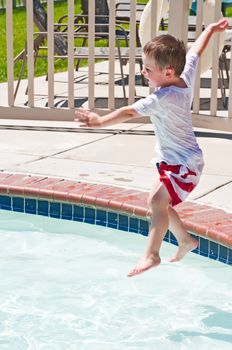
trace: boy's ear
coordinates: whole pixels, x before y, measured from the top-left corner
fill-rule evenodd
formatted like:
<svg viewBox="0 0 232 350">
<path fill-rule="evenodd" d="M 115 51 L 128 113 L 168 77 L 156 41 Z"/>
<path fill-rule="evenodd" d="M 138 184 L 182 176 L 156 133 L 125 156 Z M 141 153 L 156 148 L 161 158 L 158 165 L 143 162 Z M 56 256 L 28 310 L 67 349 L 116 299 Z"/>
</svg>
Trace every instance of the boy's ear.
<svg viewBox="0 0 232 350">
<path fill-rule="evenodd" d="M 169 78 L 173 78 L 175 75 L 175 71 L 173 67 L 171 66 L 167 66 L 166 69 L 166 77 Z"/>
</svg>

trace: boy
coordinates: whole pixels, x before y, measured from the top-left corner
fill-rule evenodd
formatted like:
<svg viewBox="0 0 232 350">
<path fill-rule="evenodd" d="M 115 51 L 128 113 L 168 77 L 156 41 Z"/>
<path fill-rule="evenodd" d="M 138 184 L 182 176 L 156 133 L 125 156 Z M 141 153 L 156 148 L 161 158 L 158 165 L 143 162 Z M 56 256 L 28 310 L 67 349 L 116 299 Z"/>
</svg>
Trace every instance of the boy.
<svg viewBox="0 0 232 350">
<path fill-rule="evenodd" d="M 178 249 L 176 255 L 169 261 L 173 262 L 181 260 L 185 254 L 197 247 L 198 242 L 187 233 L 177 213 L 173 207 L 184 200 L 198 183 L 204 164 L 201 150 L 198 145 L 192 128 L 191 109 L 195 72 L 199 57 L 207 45 L 213 33 L 224 31 L 228 26 L 227 19 L 222 19 L 216 23 L 210 24 L 201 34 L 187 54 L 183 43 L 169 34 L 156 37 L 145 45 L 143 49 L 143 68 L 142 73 L 148 81 L 150 86 L 158 89 L 147 97 L 138 101 L 131 106 L 123 107 L 101 118 L 95 113 L 80 107 L 76 112 L 76 120 L 82 122 L 81 126 L 96 127 L 106 126 L 127 121 L 132 118 L 149 115 L 155 128 L 157 140 L 156 149 L 158 156 L 155 162 L 159 173 L 159 177 L 150 193 L 148 201 L 151 207 L 151 226 L 146 251 L 134 269 L 129 272 L 129 277 L 139 274 L 151 268 L 159 265 L 161 261 L 159 251 L 165 234 L 168 229 L 175 235 L 178 242 Z"/>
</svg>

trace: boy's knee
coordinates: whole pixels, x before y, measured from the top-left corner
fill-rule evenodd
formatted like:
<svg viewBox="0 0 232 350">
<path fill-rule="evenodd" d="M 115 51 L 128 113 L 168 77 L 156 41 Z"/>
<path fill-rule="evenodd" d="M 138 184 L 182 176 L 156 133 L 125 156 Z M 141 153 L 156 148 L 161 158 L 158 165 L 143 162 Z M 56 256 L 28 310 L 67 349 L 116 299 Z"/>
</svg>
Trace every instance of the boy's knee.
<svg viewBox="0 0 232 350">
<path fill-rule="evenodd" d="M 152 209 L 157 208 L 162 209 L 160 208 L 167 209 L 170 204 L 170 199 L 169 195 L 166 194 L 166 191 L 159 190 L 158 192 L 150 196 L 149 195 L 148 202 L 149 207 L 154 208 Z"/>
<path fill-rule="evenodd" d="M 160 202 L 159 197 L 156 193 L 155 195 L 149 197 L 148 200 L 148 204 L 149 206 L 154 208 L 155 207 L 160 207 L 161 201 Z"/>
</svg>

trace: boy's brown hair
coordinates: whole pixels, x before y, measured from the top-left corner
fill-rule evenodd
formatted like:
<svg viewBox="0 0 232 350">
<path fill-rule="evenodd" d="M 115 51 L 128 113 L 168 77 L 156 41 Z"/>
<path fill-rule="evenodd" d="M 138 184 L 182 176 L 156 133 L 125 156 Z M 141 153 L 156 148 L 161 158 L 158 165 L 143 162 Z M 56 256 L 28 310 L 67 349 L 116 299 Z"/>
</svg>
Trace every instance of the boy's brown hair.
<svg viewBox="0 0 232 350">
<path fill-rule="evenodd" d="M 156 66 L 162 69 L 171 66 L 174 70 L 176 76 L 180 76 L 183 71 L 185 65 L 186 59 L 186 49 L 184 44 L 182 40 L 177 39 L 171 35 L 167 34 L 162 35 L 158 36 L 153 39 L 146 44 L 143 49 L 144 54 L 154 59 Z"/>
</svg>

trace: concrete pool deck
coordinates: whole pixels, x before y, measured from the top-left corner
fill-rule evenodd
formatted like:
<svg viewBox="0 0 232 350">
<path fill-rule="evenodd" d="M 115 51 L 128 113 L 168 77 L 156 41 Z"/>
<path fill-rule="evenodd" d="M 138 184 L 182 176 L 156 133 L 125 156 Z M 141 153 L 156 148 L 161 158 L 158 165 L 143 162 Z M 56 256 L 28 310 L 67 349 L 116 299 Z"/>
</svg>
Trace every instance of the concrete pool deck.
<svg viewBox="0 0 232 350">
<path fill-rule="evenodd" d="M 113 185 L 149 191 L 152 185 L 154 177 L 153 167 L 150 161 L 154 156 L 155 137 L 150 124 L 141 124 L 125 123 L 109 128 L 90 130 L 78 128 L 78 123 L 66 122 L 7 120 L 2 119 L 0 123 L 1 171 L 11 173 L 21 173 L 57 177 L 86 182 Z M 187 199 L 200 203 L 220 208 L 232 213 L 232 133 L 213 131 L 202 129 L 195 129 L 198 141 L 204 153 L 205 165 L 200 183 Z"/>
</svg>

